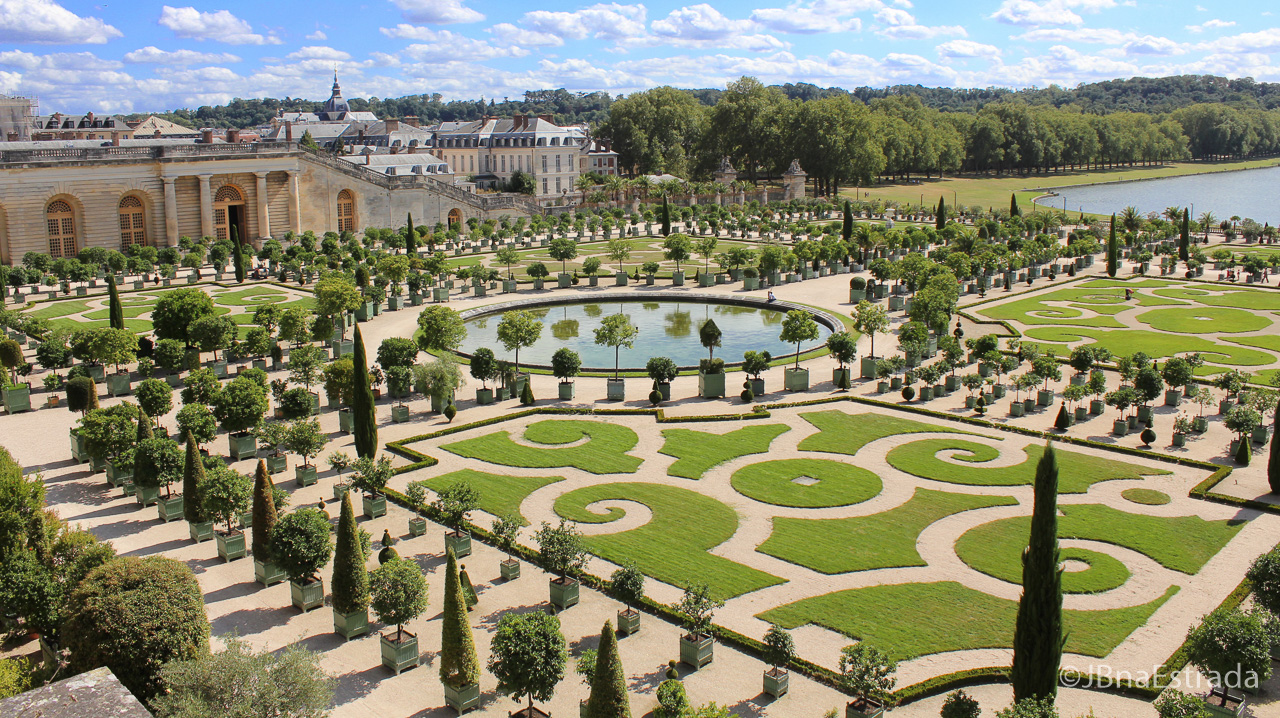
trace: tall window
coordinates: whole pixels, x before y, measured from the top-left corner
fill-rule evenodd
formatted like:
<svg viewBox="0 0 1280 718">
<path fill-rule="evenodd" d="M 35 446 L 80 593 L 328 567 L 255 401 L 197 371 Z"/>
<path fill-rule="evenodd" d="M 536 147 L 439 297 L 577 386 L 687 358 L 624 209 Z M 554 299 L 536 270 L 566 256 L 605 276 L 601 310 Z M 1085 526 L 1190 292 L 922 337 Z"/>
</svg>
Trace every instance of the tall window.
<svg viewBox="0 0 1280 718">
<path fill-rule="evenodd" d="M 339 233 L 348 231 L 355 232 L 354 204 L 354 198 L 350 190 L 343 189 L 339 194 L 337 198 L 337 206 L 338 228 Z"/>
<path fill-rule="evenodd" d="M 47 206 L 46 213 L 49 249 L 49 253 L 53 258 L 72 257 L 77 256 L 77 247 L 74 215 L 70 206 L 66 201 L 59 200 L 51 203 Z"/>
<path fill-rule="evenodd" d="M 545 177 L 541 179 L 541 188 L 544 195 L 548 193 L 548 181 Z"/>
<path fill-rule="evenodd" d="M 243 195 L 234 185 L 223 185 L 216 193 L 214 202 L 214 223 L 216 239 L 230 239 L 231 215 L 232 207 L 244 205 Z M 246 238 L 239 235 L 238 240 L 243 242 Z"/>
<path fill-rule="evenodd" d="M 144 210 L 141 200 L 137 196 L 129 195 L 122 198 L 119 204 L 118 210 L 121 238 L 121 250 L 125 251 L 130 246 L 135 244 L 146 245 Z"/>
<path fill-rule="evenodd" d="M 556 172 L 562 172 L 561 159 L 561 155 L 557 154 L 556 157 Z"/>
<path fill-rule="evenodd" d="M 542 154 L 541 160 L 542 170 L 544 173 L 547 172 L 548 166 L 547 156 Z"/>
</svg>

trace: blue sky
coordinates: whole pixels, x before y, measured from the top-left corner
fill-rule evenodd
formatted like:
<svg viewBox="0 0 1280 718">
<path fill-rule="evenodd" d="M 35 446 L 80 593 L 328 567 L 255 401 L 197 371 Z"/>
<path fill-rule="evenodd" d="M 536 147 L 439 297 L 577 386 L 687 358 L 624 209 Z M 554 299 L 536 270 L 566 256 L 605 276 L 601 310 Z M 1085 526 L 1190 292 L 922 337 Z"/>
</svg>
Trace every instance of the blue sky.
<svg viewBox="0 0 1280 718">
<path fill-rule="evenodd" d="M 684 87 L 718 86 L 746 74 L 770 83 L 801 82 L 844 87 L 906 83 L 961 87 L 1066 85 L 1135 75 L 1214 74 L 1279 82 L 1280 18 L 1264 0 L 1223 3 L 1138 0 L 771 0 L 643 3 L 515 2 L 508 0 L 384 0 L 263 3 L 229 0 L 191 7 L 180 0 L 101 3 L 48 0 L 0 0 L 0 93 L 39 96 L 42 112 L 133 112 L 220 103 L 235 97 L 326 97 L 335 66 L 347 97 L 441 92 L 446 98 L 517 97 L 526 89 L 606 90 L 615 94 L 666 84 Z"/>
</svg>

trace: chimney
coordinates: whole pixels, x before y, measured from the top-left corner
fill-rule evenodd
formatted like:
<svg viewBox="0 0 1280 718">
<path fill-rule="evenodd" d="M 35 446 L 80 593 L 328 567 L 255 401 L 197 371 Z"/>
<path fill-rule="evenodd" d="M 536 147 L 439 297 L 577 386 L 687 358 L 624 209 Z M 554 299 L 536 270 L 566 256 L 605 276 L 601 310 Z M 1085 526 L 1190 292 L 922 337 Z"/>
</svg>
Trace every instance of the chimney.
<svg viewBox="0 0 1280 718">
<path fill-rule="evenodd" d="M 292 142 L 293 138 L 292 127 L 292 122 L 287 120 L 285 122 L 285 138 L 286 142 Z"/>
<path fill-rule="evenodd" d="M 418 116 L 412 115 L 407 115 L 402 118 L 402 120 L 405 124 L 416 128 L 420 128 L 420 120 Z"/>
<path fill-rule="evenodd" d="M 201 143 L 206 144 L 213 144 L 213 129 L 209 128 L 205 128 L 201 130 Z"/>
<path fill-rule="evenodd" d="M 160 129 L 156 129 L 153 133 L 153 137 L 157 139 L 161 138 L 162 137 L 162 133 Z"/>
<path fill-rule="evenodd" d="M 554 124 L 553 120 L 553 116 L 549 114 L 540 114 L 537 118 L 543 121 Z"/>
<path fill-rule="evenodd" d="M 407 149 L 408 154 L 415 154 L 416 152 L 416 145 L 414 144 L 410 144 Z"/>
<path fill-rule="evenodd" d="M 526 116 L 522 114 L 515 114 L 512 119 L 512 131 L 520 131 L 525 126 Z"/>
<path fill-rule="evenodd" d="M 240 131 L 237 129 L 228 129 L 226 132 L 226 139 L 227 143 L 232 144 L 239 143 L 240 139 L 239 134 Z"/>
<path fill-rule="evenodd" d="M 118 132 L 111 132 L 111 145 L 114 147 L 120 147 L 120 136 Z"/>
<path fill-rule="evenodd" d="M 399 130 L 399 120 L 393 119 L 388 119 L 384 121 L 385 123 L 385 128 L 387 133 L 395 132 Z"/>
<path fill-rule="evenodd" d="M 7 141 L 12 142 L 17 142 L 19 139 L 18 133 L 15 131 L 9 131 L 7 134 Z"/>
<path fill-rule="evenodd" d="M 400 147 L 399 145 L 392 145 L 390 148 L 390 154 L 395 155 L 399 153 Z"/>
<path fill-rule="evenodd" d="M 364 153 L 365 163 L 366 166 L 370 164 L 370 159 L 371 153 Z"/>
</svg>

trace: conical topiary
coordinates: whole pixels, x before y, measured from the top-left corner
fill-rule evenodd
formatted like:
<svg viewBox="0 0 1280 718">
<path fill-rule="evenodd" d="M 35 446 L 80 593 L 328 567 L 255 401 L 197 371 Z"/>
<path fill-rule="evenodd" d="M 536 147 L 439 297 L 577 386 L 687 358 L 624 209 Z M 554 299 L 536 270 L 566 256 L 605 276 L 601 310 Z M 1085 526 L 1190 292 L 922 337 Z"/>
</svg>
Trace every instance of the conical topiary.
<svg viewBox="0 0 1280 718">
<path fill-rule="evenodd" d="M 1060 410 L 1055 421 L 1054 428 L 1060 431 L 1067 431 L 1070 426 L 1070 418 L 1065 406 L 1065 401 L 1060 406 Z"/>
<path fill-rule="evenodd" d="M 369 575 L 364 564 L 364 555 L 360 543 L 356 521 L 350 499 L 350 491 L 343 495 L 338 527 L 332 579 L 332 606 L 336 612 L 344 614 L 354 613 L 367 609 L 370 601 Z"/>
<path fill-rule="evenodd" d="M 265 563 L 269 562 L 271 534 L 277 520 L 277 511 L 274 501 L 274 486 L 264 460 L 260 459 L 256 470 L 252 511 L 253 519 L 252 530 L 252 550 L 255 560 Z"/>
<path fill-rule="evenodd" d="M 471 628 L 468 622 L 466 606 L 456 558 L 453 551 L 448 549 L 444 601 L 442 620 L 442 646 L 440 658 L 440 677 L 442 682 L 455 689 L 478 683 L 480 665 L 476 652 Z"/>
<path fill-rule="evenodd" d="M 191 523 L 204 523 L 210 520 L 204 506 L 203 496 L 201 492 L 205 479 L 205 472 L 202 457 L 198 449 L 192 431 L 187 431 L 185 435 L 186 449 L 184 468 L 183 488 L 184 502 L 184 518 Z"/>
<path fill-rule="evenodd" d="M 460 565 L 459 580 L 462 586 L 464 598 L 467 606 L 469 612 L 478 602 L 478 597 L 468 576 L 465 565 Z"/>
<path fill-rule="evenodd" d="M 589 718 L 630 718 L 631 714 L 626 690 L 625 675 L 618 651 L 617 639 L 612 623 L 606 619 L 604 624 L 598 649 L 594 673 L 590 685 L 590 694 L 587 702 L 585 716 Z"/>
<path fill-rule="evenodd" d="M 1061 560 L 1057 534 L 1057 501 L 1059 474 L 1055 451 L 1052 444 L 1047 444 L 1036 469 L 1033 510 L 1028 545 L 1022 556 L 1022 578 L 1023 592 L 1018 604 L 1013 641 L 1014 652 L 1010 677 L 1016 702 L 1029 698 L 1052 700 L 1056 695 L 1058 676 L 1064 642 L 1062 605 L 1063 601 Z"/>
<path fill-rule="evenodd" d="M 237 283 L 244 283 L 246 276 L 243 253 L 243 248 L 239 240 L 237 227 L 232 224 L 231 231 L 231 235 L 233 250 L 233 263 L 235 275 Z"/>
<path fill-rule="evenodd" d="M 365 347 L 359 325 L 357 325 L 354 334 L 353 363 L 353 390 L 352 411 L 354 424 L 353 429 L 354 441 L 357 453 L 360 458 L 374 458 L 377 450 L 377 431 L 374 399 L 369 378 Z"/>
<path fill-rule="evenodd" d="M 1280 403 L 1278 403 L 1275 414 L 1275 423 L 1272 436 L 1267 471 L 1269 484 L 1271 493 L 1280 493 Z"/>
<path fill-rule="evenodd" d="M 109 298 L 109 326 L 113 329 L 125 329 L 122 305 L 120 300 L 115 282 L 113 281 L 108 284 Z"/>
<path fill-rule="evenodd" d="M 530 406 L 534 405 L 535 401 L 531 386 L 532 382 L 530 377 L 530 380 L 525 380 L 520 399 L 522 405 L 526 406 Z"/>
<path fill-rule="evenodd" d="M 1250 439 L 1247 437 L 1242 437 L 1234 458 L 1236 463 L 1242 466 L 1249 466 L 1251 459 L 1251 452 Z"/>
<path fill-rule="evenodd" d="M 146 412 L 140 410 L 137 425 L 133 467 L 133 481 L 137 487 L 150 487 L 155 485 L 155 466 L 142 455 L 142 442 L 153 437 L 151 426 L 151 421 Z"/>
</svg>

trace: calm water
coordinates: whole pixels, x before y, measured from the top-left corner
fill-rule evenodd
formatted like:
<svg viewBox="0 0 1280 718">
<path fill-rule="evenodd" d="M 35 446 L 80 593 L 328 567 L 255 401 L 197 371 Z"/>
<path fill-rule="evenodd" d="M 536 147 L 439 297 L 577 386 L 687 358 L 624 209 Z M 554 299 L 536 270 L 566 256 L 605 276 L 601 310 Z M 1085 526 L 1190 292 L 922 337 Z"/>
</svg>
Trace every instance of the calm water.
<svg viewBox="0 0 1280 718">
<path fill-rule="evenodd" d="M 722 332 L 722 345 L 714 353 L 728 363 L 741 362 L 744 350 L 767 350 L 776 357 L 794 352 L 795 346 L 782 343 L 778 337 L 785 311 L 732 305 L 666 301 L 628 301 L 607 303 L 586 302 L 529 309 L 544 323 L 541 339 L 535 346 L 520 350 L 520 364 L 549 365 L 551 356 L 562 346 L 579 352 L 584 368 L 612 369 L 615 350 L 594 344 L 594 331 L 607 315 L 623 312 L 639 330 L 633 349 L 622 349 L 619 359 L 621 368 L 643 369 L 650 356 L 668 356 L 682 367 L 696 366 L 707 354 L 698 339 L 699 328 L 708 318 L 713 319 Z M 512 360 L 512 355 L 503 348 L 496 335 L 500 314 L 472 319 L 466 323 L 468 335 L 461 348 L 467 354 L 480 347 L 489 347 L 499 359 Z M 820 339 L 802 346 L 802 352 L 824 344 L 831 330 L 819 323 Z"/>
<path fill-rule="evenodd" d="M 1193 205 L 1196 216 L 1206 211 L 1212 211 L 1219 220 L 1237 216 L 1275 225 L 1280 223 L 1280 206 L 1275 202 L 1274 188 L 1280 181 L 1280 167 L 1167 178 L 1163 179 L 1059 189 L 1059 196 L 1043 199 L 1041 205 L 1061 209 L 1065 198 L 1067 212 L 1083 211 L 1101 214 L 1119 213 L 1127 206 L 1134 206 L 1144 214 L 1151 212 L 1161 213 L 1168 206 L 1189 207 Z"/>
</svg>

